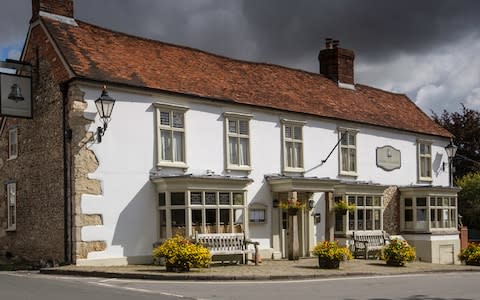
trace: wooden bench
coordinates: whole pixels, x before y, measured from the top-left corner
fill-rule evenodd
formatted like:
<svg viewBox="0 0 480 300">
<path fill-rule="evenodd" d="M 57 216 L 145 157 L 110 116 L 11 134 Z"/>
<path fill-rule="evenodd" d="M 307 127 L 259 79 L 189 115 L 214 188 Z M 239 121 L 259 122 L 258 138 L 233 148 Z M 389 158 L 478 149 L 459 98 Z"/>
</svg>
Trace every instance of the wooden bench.
<svg viewBox="0 0 480 300">
<path fill-rule="evenodd" d="M 386 244 L 389 240 L 385 231 L 353 231 L 353 239 L 354 257 L 363 256 L 367 259 L 370 252 L 380 253 L 381 250 Z"/>
<path fill-rule="evenodd" d="M 238 259 L 232 259 L 240 256 L 244 264 L 247 264 L 248 260 L 248 253 L 254 254 L 253 259 L 257 266 L 258 248 L 259 243 L 247 239 L 244 233 L 210 233 L 202 234 L 196 233 L 194 237 L 195 242 L 205 245 L 210 251 L 212 255 L 212 260 L 217 260 L 226 261 L 225 257 L 229 257 L 231 262 Z M 247 247 L 250 245 L 254 245 L 254 249 Z"/>
</svg>

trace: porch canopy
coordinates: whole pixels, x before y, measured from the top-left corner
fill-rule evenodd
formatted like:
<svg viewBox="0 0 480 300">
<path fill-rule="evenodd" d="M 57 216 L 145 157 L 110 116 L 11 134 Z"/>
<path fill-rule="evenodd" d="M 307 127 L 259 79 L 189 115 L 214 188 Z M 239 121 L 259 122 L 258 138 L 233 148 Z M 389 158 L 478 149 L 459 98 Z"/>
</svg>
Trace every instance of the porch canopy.
<svg viewBox="0 0 480 300">
<path fill-rule="evenodd" d="M 307 177 L 292 176 L 272 175 L 268 175 L 264 177 L 270 185 L 272 192 L 290 192 L 294 191 L 303 192 L 333 192 L 335 185 L 339 184 L 340 180 L 333 179 L 329 178 Z"/>
</svg>

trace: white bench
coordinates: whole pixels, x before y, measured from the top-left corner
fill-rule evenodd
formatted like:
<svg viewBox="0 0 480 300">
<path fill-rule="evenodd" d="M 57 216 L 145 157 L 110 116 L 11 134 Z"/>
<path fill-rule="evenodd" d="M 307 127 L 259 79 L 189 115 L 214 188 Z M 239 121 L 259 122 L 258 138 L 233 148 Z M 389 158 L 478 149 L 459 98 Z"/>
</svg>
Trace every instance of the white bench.
<svg viewBox="0 0 480 300">
<path fill-rule="evenodd" d="M 383 231 L 353 231 L 353 237 L 354 257 L 356 258 L 359 256 L 364 256 L 365 259 L 367 259 L 370 252 L 375 252 L 379 253 L 389 240 L 388 235 Z"/>
<path fill-rule="evenodd" d="M 229 257 L 230 262 L 236 260 L 235 257 L 241 256 L 242 262 L 246 265 L 248 252 L 254 254 L 253 259 L 257 266 L 258 245 L 259 243 L 247 239 L 244 233 L 210 233 L 202 234 L 196 233 L 194 237 L 195 242 L 202 244 L 209 249 L 212 255 L 212 260 L 218 260 L 225 261 L 224 257 Z M 253 249 L 248 247 L 251 243 L 254 247 Z"/>
</svg>

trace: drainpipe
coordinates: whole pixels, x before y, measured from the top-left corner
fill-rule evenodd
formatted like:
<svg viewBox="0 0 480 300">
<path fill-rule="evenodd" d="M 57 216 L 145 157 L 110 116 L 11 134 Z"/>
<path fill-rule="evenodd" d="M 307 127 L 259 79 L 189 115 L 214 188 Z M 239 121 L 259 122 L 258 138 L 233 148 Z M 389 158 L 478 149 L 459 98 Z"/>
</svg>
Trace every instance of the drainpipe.
<svg viewBox="0 0 480 300">
<path fill-rule="evenodd" d="M 67 123 L 67 108 L 66 108 L 68 101 L 68 86 L 65 82 L 60 86 L 62 93 L 63 97 L 62 106 L 62 121 L 63 143 L 63 178 L 64 182 L 63 186 L 64 204 L 64 259 L 66 264 L 71 264 L 73 255 L 72 238 L 72 214 L 71 216 L 72 208 L 69 199 L 70 192 L 69 191 L 69 173 L 68 154 L 67 143 L 71 142 L 72 135 L 72 131 L 68 128 Z"/>
</svg>

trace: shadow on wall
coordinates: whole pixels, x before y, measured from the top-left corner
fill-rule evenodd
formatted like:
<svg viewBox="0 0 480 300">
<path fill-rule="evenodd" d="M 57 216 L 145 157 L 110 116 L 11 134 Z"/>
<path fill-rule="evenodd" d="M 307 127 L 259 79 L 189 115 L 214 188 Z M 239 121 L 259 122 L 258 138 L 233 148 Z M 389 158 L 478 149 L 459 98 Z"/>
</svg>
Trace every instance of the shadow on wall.
<svg viewBox="0 0 480 300">
<path fill-rule="evenodd" d="M 147 182 L 141 187 L 137 193 L 119 215 L 112 240 L 112 246 L 119 246 L 123 247 L 124 256 L 128 257 L 135 256 L 151 256 L 153 244 L 157 239 L 156 235 L 157 217 L 157 205 L 155 187 L 153 183 Z"/>
</svg>

